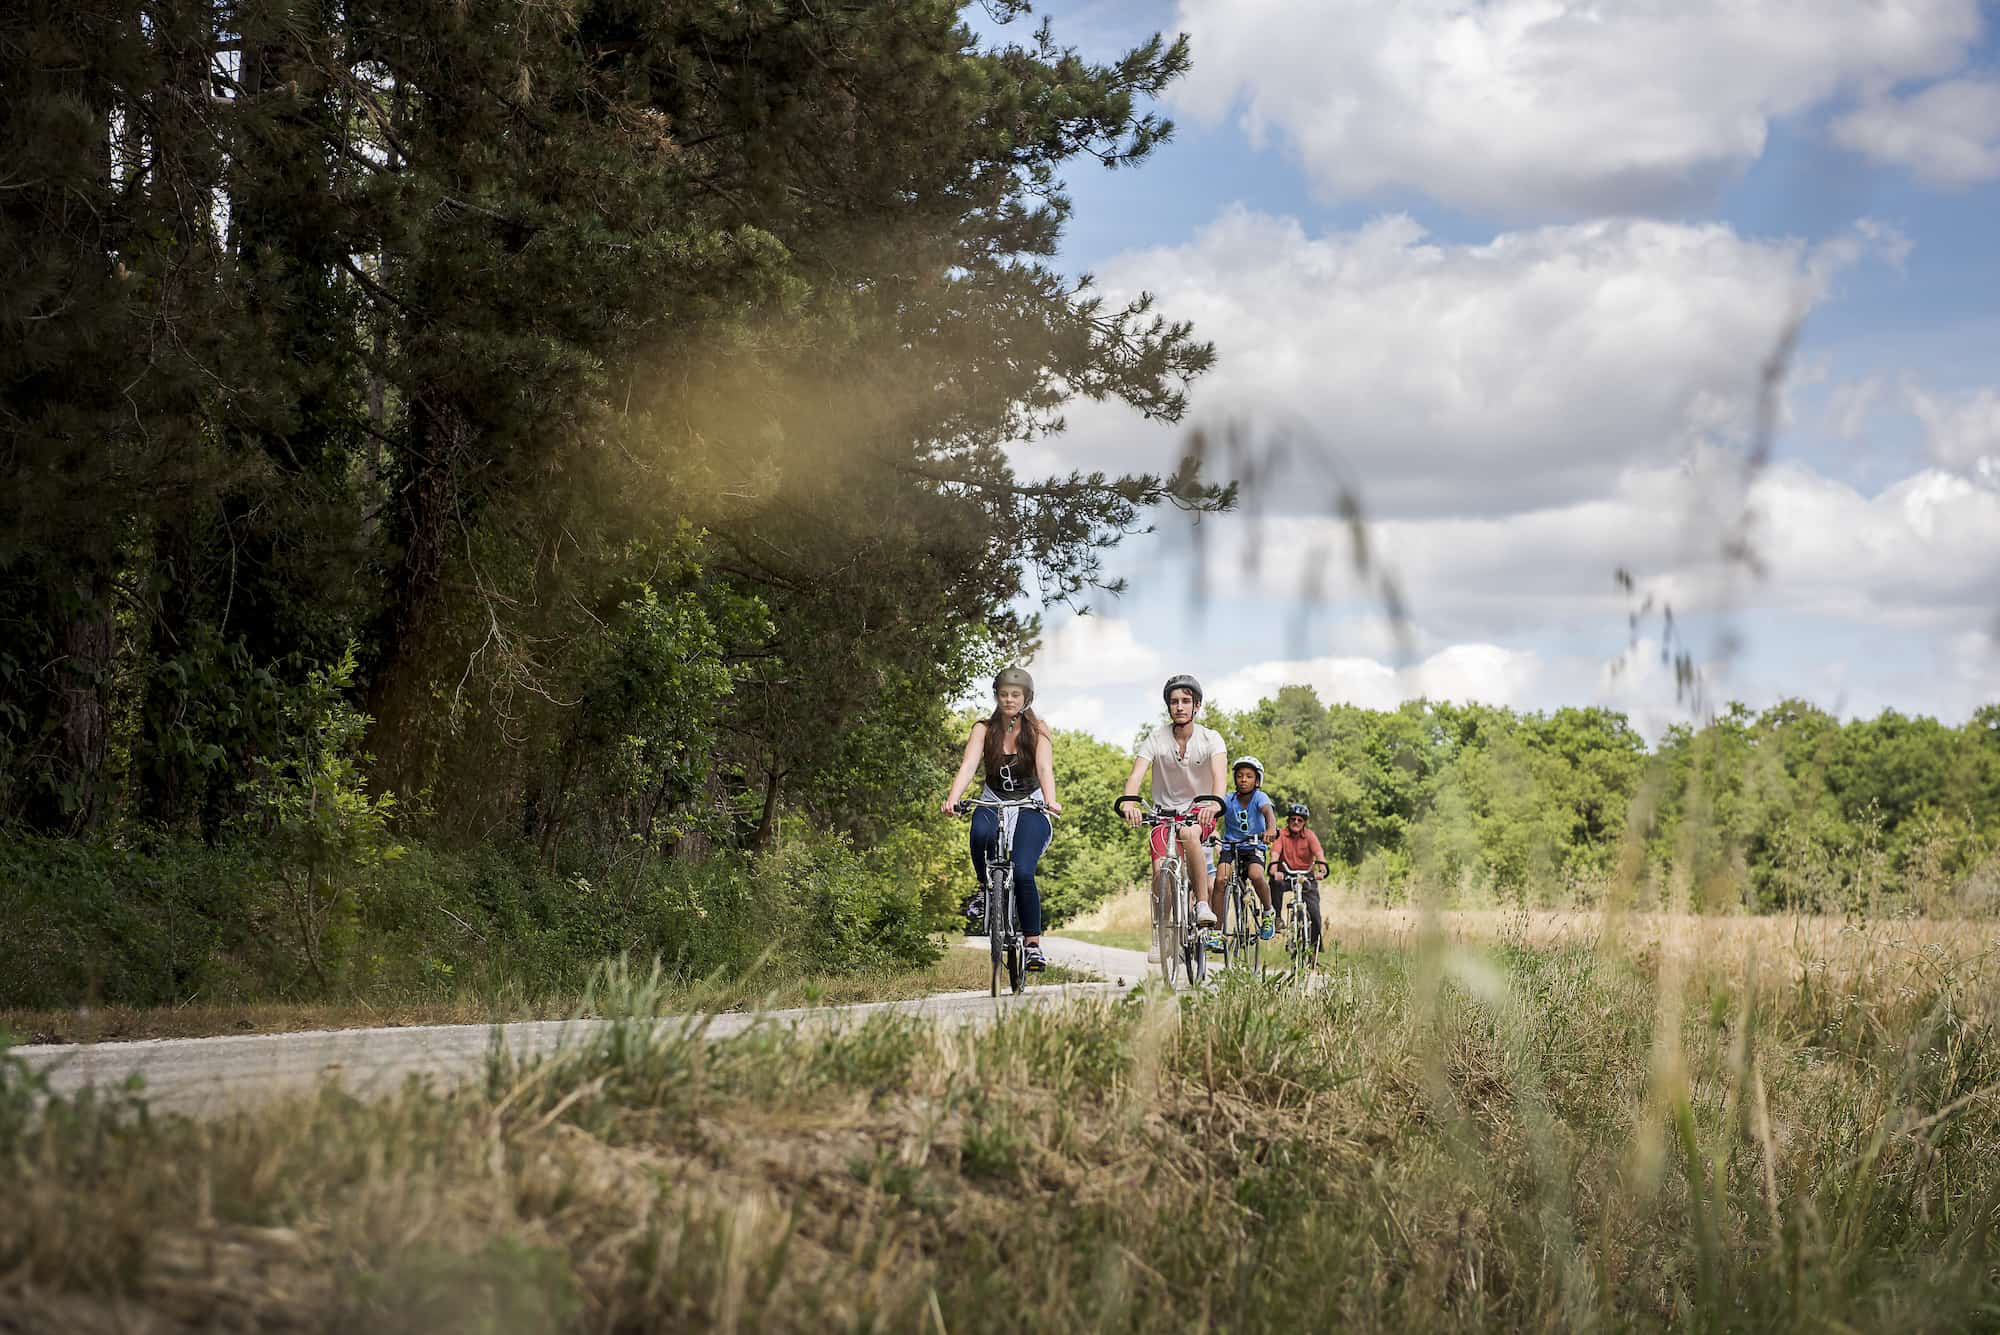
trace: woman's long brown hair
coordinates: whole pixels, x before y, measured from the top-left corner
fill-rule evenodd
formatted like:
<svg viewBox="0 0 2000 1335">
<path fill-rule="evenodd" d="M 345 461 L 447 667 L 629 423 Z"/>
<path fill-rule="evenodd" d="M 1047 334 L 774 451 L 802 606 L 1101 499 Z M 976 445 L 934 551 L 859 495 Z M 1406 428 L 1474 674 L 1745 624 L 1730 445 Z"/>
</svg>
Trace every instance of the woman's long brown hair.
<svg viewBox="0 0 2000 1335">
<path fill-rule="evenodd" d="M 985 722 L 987 730 L 984 741 L 984 773 L 989 778 L 997 773 L 1002 762 L 1005 725 L 1005 719 L 996 703 L 994 711 Z M 1027 773 L 1033 777 L 1036 773 L 1036 750 L 1041 724 L 1031 707 L 1024 707 L 1020 717 L 1020 728 L 1017 743 L 1021 763 L 1027 766 Z"/>
</svg>

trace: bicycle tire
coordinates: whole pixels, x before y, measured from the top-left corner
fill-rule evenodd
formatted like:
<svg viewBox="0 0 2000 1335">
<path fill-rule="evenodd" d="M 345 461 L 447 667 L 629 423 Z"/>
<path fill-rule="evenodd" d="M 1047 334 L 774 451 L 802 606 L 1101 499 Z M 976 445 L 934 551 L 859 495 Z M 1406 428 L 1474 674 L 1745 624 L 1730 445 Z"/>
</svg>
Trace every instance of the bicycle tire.
<svg viewBox="0 0 2000 1335">
<path fill-rule="evenodd" d="M 1000 976 L 1003 958 L 1007 948 L 1006 938 L 1012 927 L 1010 897 L 1000 892 L 1008 869 L 997 863 L 988 865 L 986 926 L 988 930 L 991 971 L 990 995 L 996 999 L 1000 994 Z"/>
<path fill-rule="evenodd" d="M 1161 974 L 1170 991 L 1177 986 L 1181 959 L 1181 932 L 1179 912 L 1179 893 L 1171 870 L 1163 867 L 1156 873 L 1154 890 L 1155 898 L 1155 942 Z"/>
<path fill-rule="evenodd" d="M 1207 982 L 1207 947 L 1195 908 L 1195 901 L 1190 887 L 1183 875 L 1178 898 L 1182 907 L 1183 929 L 1179 943 L 1190 987 L 1199 987 Z"/>
</svg>

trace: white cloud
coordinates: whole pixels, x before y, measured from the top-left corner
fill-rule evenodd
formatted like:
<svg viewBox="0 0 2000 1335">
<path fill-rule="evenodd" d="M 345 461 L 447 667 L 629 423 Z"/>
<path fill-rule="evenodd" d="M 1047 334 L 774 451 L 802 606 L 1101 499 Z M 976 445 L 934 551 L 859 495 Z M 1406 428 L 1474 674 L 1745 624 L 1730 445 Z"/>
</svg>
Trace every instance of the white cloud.
<svg viewBox="0 0 2000 1335">
<path fill-rule="evenodd" d="M 1195 68 L 1176 99 L 1183 110 L 1212 123 L 1238 109 L 1254 138 L 1275 132 L 1290 141 L 1319 189 L 1342 199 L 1410 189 L 1459 207 L 1519 218 L 1669 211 L 1704 202 L 1763 153 L 1771 121 L 1815 106 L 1848 88 L 1939 75 L 1955 67 L 1982 32 L 1979 0 L 1884 0 L 1836 5 L 1790 0 L 1180 0 L 1179 23 L 1194 38 Z"/>
<path fill-rule="evenodd" d="M 1616 636 L 1636 600 L 1648 596 L 1686 616 L 1786 614 L 1933 632 L 1983 623 L 2000 604 L 2000 492 L 1939 469 L 1925 469 L 1872 496 L 1793 461 L 1783 461 L 1750 480 L 1738 460 L 1711 450 L 1678 467 L 1630 470 L 1602 497 L 1504 516 L 1388 520 L 1369 525 L 1369 543 L 1379 562 L 1396 576 L 1410 614 L 1431 644 L 1555 635 Z M 1272 521 L 1234 515 L 1212 523 L 1215 565 L 1247 564 L 1243 550 L 1280 535 L 1295 548 L 1343 549 L 1339 521 L 1311 517 Z M 1750 546 L 1763 577 L 1723 558 L 1723 544 L 1747 506 Z M 1324 580 L 1330 602 L 1345 605 L 1370 593 L 1336 570 Z M 1637 579 L 1636 596 L 1619 590 L 1612 575 L 1623 567 Z M 1290 598 L 1298 586 L 1278 577 L 1276 590 Z"/>
<path fill-rule="evenodd" d="M 1939 397 L 1908 381 L 1903 385 L 1906 401 L 1923 426 L 1930 455 L 1942 468 L 2000 489 L 2000 392 L 1990 387 L 1950 400 Z"/>
<path fill-rule="evenodd" d="M 1051 678 L 1085 678 L 1097 684 L 1128 684 L 1165 676 L 1157 648 L 1140 640 L 1129 622 L 1118 618 L 1092 615 L 1071 618 L 1043 636 L 1041 647 L 1029 663 L 1032 669 Z"/>
<path fill-rule="evenodd" d="M 1833 123 L 1834 139 L 1873 161 L 1906 167 L 1921 181 L 1941 187 L 1961 187 L 2000 178 L 2000 77 L 1960 77 L 1934 83 L 1909 96 L 1876 95 Z"/>
<path fill-rule="evenodd" d="M 1496 513 L 1601 495 L 1628 466 L 1669 462 L 1702 440 L 1742 440 L 1754 420 L 1761 368 L 1790 320 L 1826 294 L 1832 274 L 1864 253 L 1893 254 L 1904 242 L 1891 229 L 1856 230 L 1821 248 L 1745 239 L 1726 226 L 1620 221 L 1553 226 L 1502 234 L 1484 245 L 1440 244 L 1405 216 L 1384 217 L 1355 230 L 1308 235 L 1297 221 L 1232 208 L 1184 245 L 1125 254 L 1101 271 L 1110 292 L 1154 291 L 1162 306 L 1218 342 L 1218 366 L 1196 387 L 1195 416 L 1219 439 L 1218 424 L 1247 422 L 1261 443 L 1283 436 L 1290 457 L 1260 460 L 1271 485 L 1246 488 L 1246 505 L 1287 512 L 1328 512 L 1337 479 L 1356 478 L 1374 514 Z M 1028 472 L 1086 463 L 1117 469 L 1170 467 L 1184 434 L 1138 423 L 1126 412 L 1083 404 L 1071 414 L 1071 434 L 1021 455 Z M 1256 480 L 1256 462 L 1221 460 L 1235 476 Z"/>
</svg>

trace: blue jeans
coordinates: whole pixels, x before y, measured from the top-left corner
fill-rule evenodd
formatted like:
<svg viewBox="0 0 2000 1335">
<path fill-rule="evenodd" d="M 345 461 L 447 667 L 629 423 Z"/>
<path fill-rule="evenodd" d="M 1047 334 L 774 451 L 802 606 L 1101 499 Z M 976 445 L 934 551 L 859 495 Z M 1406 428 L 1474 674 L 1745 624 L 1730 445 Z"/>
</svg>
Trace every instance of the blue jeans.
<svg viewBox="0 0 2000 1335">
<path fill-rule="evenodd" d="M 1012 849 L 1013 881 L 1017 911 L 1024 937 L 1038 937 L 1043 925 L 1040 898 L 1034 871 L 1052 835 L 1052 826 L 1047 816 L 1039 811 L 1024 809 L 1018 813 Z M 979 808 L 972 816 L 970 834 L 971 859 L 977 883 L 984 890 L 988 861 L 996 851 L 1000 832 L 1000 813 L 990 808 Z M 992 905 L 988 905 L 987 924 L 989 931 L 996 920 Z"/>
</svg>

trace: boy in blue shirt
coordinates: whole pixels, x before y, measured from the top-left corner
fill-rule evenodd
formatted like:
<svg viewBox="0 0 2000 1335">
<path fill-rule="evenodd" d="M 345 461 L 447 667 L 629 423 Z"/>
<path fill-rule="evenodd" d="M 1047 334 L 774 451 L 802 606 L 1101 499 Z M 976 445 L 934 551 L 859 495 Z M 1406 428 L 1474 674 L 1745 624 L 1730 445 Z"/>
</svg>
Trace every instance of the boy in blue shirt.
<svg viewBox="0 0 2000 1335">
<path fill-rule="evenodd" d="M 1261 787 L 1264 767 L 1256 757 L 1246 755 L 1236 760 L 1232 769 L 1234 791 L 1226 796 L 1219 830 L 1222 854 L 1215 902 L 1219 905 L 1228 903 L 1222 892 L 1240 864 L 1244 866 L 1261 904 L 1259 936 L 1266 941 L 1274 936 L 1275 915 L 1271 913 L 1271 894 L 1265 870 L 1266 848 L 1279 829 L 1274 804 Z M 1221 933 L 1216 932 L 1215 944 L 1219 946 Z"/>
</svg>

